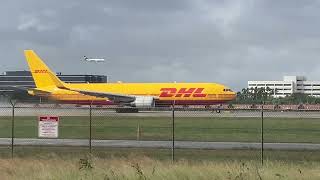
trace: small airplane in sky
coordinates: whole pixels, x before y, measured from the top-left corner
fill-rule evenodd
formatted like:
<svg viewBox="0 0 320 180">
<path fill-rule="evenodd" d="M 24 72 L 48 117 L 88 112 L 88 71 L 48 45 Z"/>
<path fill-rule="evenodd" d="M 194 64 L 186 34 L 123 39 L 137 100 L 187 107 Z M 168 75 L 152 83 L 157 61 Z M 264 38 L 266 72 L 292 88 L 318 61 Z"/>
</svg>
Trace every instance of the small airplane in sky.
<svg viewBox="0 0 320 180">
<path fill-rule="evenodd" d="M 93 58 L 89 58 L 85 56 L 84 55 L 84 60 L 88 62 L 103 62 L 106 60 L 101 58 L 101 59 L 94 58 L 93 60 Z"/>
</svg>

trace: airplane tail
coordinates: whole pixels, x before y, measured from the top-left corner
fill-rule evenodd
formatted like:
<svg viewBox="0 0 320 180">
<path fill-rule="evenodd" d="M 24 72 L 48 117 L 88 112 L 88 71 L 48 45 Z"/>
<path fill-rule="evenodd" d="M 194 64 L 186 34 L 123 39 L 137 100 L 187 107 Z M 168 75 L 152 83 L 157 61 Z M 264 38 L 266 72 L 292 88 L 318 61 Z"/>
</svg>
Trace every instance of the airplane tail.
<svg viewBox="0 0 320 180">
<path fill-rule="evenodd" d="M 50 86 L 53 87 L 63 88 L 64 87 L 64 83 L 52 72 L 40 58 L 33 50 L 25 50 L 24 53 L 31 72 L 33 78 L 37 88 L 50 87 Z"/>
</svg>

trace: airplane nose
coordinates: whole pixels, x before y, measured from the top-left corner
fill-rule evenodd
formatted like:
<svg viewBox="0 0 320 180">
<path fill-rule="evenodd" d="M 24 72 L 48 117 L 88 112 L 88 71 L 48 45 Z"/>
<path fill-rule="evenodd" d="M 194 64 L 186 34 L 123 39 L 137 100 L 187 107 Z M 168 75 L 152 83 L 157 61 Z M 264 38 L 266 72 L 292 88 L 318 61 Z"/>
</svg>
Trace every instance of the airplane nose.
<svg viewBox="0 0 320 180">
<path fill-rule="evenodd" d="M 228 95 L 228 100 L 234 100 L 236 97 L 236 93 L 234 92 L 229 92 Z"/>
<path fill-rule="evenodd" d="M 234 100 L 236 97 L 236 93 L 231 90 L 231 89 L 224 87 L 223 89 L 223 93 L 221 94 L 224 94 L 224 98 L 228 101 Z"/>
<path fill-rule="evenodd" d="M 231 95 L 231 100 L 234 100 L 236 97 L 236 93 L 234 91 Z"/>
</svg>

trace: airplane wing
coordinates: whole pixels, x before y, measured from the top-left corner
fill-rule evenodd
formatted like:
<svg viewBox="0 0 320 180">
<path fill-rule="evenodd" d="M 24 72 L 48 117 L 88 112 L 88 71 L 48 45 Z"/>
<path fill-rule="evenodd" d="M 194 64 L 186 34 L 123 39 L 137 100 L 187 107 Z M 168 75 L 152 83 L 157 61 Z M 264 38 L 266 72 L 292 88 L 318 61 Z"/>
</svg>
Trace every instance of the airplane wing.
<svg viewBox="0 0 320 180">
<path fill-rule="evenodd" d="M 121 94 L 117 94 L 105 92 L 88 91 L 82 90 L 72 89 L 68 89 L 70 90 L 78 92 L 82 94 L 87 95 L 98 97 L 107 98 L 111 101 L 121 103 L 129 103 L 135 101 L 136 98 L 134 96 Z"/>
<path fill-rule="evenodd" d="M 9 86 L 14 89 L 14 91 L 18 92 L 22 92 L 29 93 L 27 92 L 31 91 L 36 95 L 42 96 L 46 96 L 51 94 L 51 92 L 42 90 L 35 88 L 31 88 L 20 86 Z"/>
</svg>

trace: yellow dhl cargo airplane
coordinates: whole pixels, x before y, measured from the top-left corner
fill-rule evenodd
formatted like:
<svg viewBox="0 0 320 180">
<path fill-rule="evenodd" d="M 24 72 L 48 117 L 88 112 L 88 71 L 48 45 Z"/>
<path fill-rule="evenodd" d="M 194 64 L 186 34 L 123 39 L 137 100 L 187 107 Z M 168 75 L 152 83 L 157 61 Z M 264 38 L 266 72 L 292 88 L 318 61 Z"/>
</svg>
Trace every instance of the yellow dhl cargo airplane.
<svg viewBox="0 0 320 180">
<path fill-rule="evenodd" d="M 24 53 L 34 80 L 36 88 L 28 89 L 28 94 L 35 96 L 45 97 L 52 100 L 64 103 L 79 104 L 97 104 L 102 105 L 113 104 L 136 107 L 150 107 L 175 104 L 178 105 L 208 105 L 226 102 L 235 99 L 235 93 L 228 88 L 222 85 L 214 83 L 77 83 L 67 83 L 63 82 L 53 73 L 33 50 L 25 50 Z"/>
</svg>

